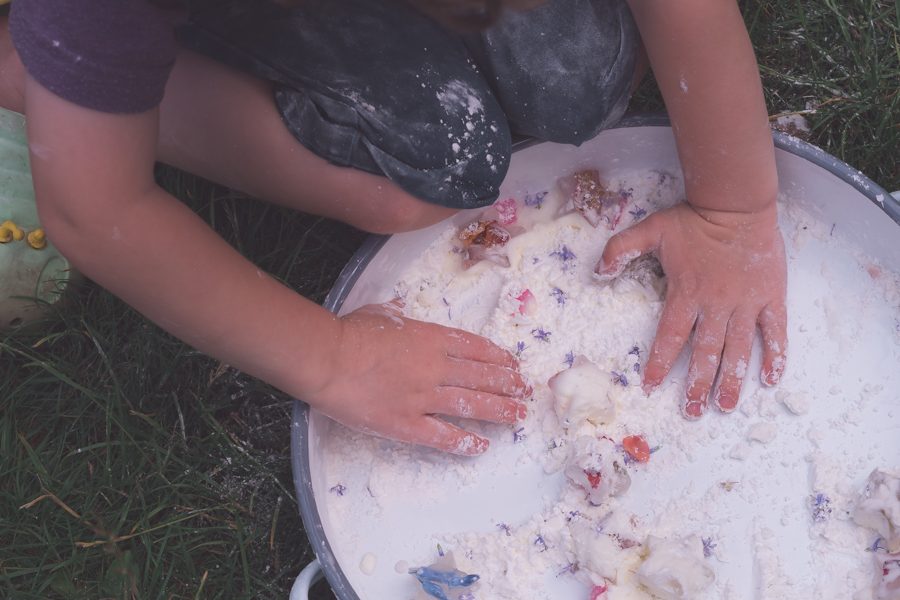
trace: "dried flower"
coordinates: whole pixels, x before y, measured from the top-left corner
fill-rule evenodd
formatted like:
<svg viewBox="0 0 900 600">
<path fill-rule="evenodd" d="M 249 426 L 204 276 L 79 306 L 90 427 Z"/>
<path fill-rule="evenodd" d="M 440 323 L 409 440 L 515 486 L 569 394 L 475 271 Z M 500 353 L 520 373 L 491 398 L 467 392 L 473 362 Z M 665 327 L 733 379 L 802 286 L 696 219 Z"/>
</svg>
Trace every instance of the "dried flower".
<svg viewBox="0 0 900 600">
<path fill-rule="evenodd" d="M 629 382 L 625 374 L 614 371 L 611 372 L 614 383 L 623 386 L 627 386 Z"/>
<path fill-rule="evenodd" d="M 514 443 L 518 443 L 524 441 L 527 436 L 524 432 L 525 427 L 521 427 L 512 433 L 514 438 Z"/>
<path fill-rule="evenodd" d="M 578 564 L 573 562 L 566 565 L 557 573 L 557 577 L 561 576 L 567 573 L 573 574 L 578 571 Z"/>
<path fill-rule="evenodd" d="M 525 315 L 533 313 L 536 307 L 534 294 L 528 289 L 524 289 L 519 295 L 515 296 L 515 299 L 518 303 L 518 313 L 521 315 Z"/>
<path fill-rule="evenodd" d="M 536 328 L 531 331 L 531 333 L 534 338 L 544 342 L 549 342 L 549 338 L 552 332 L 547 331 L 542 328 Z"/>
<path fill-rule="evenodd" d="M 644 463 L 648 462 L 652 453 L 648 443 L 642 435 L 629 435 L 624 438 L 622 445 L 625 455 L 625 462 L 628 464 L 633 461 Z"/>
<path fill-rule="evenodd" d="M 539 534 L 534 541 L 534 545 L 538 547 L 540 552 L 544 552 L 548 549 L 545 541 L 543 537 Z"/>
<path fill-rule="evenodd" d="M 503 200 L 498 200 L 493 206 L 494 210 L 496 211 L 501 225 L 506 226 L 514 224 L 517 220 L 517 204 L 515 198 L 508 198 Z"/>
<path fill-rule="evenodd" d="M 636 207 L 628 212 L 632 216 L 635 221 L 647 216 L 647 210 L 641 207 Z"/>
<path fill-rule="evenodd" d="M 440 543 L 438 543 L 437 546 L 437 550 L 439 557 L 444 557 L 445 555 L 445 553 Z"/>
<path fill-rule="evenodd" d="M 509 537 L 511 536 L 511 529 L 509 525 L 505 523 L 500 523 L 496 526 L 501 530 Z"/>
<path fill-rule="evenodd" d="M 559 305 L 565 305 L 566 301 L 566 295 L 564 291 L 559 288 L 553 287 L 550 295 L 554 297 Z"/>
<path fill-rule="evenodd" d="M 641 352 L 639 346 L 635 345 L 629 350 L 628 355 L 632 355 L 637 356 L 639 359 Z"/>
<path fill-rule="evenodd" d="M 582 515 L 579 511 L 575 510 L 576 511 L 571 511 L 567 514 L 566 519 L 566 523 L 571 522 L 571 521 L 581 517 Z"/>
<path fill-rule="evenodd" d="M 339 483 L 328 490 L 333 493 L 334 493 L 338 496 L 344 496 L 347 489 L 343 484 Z"/>
<path fill-rule="evenodd" d="M 867 550 L 871 552 L 886 551 L 888 550 L 884 544 L 884 539 L 880 536 L 878 536 L 873 543 Z"/>
<path fill-rule="evenodd" d="M 540 209 L 549 191 L 543 191 L 532 194 L 526 194 L 524 200 L 524 204 L 527 206 Z"/>
<path fill-rule="evenodd" d="M 565 356 L 564 363 L 570 368 L 573 366 L 575 358 L 574 353 L 573 351 L 569 351 Z"/>
<path fill-rule="evenodd" d="M 603 600 L 606 596 L 606 592 L 608 591 L 608 587 L 605 585 L 596 585 L 591 588 L 590 596 L 590 600 Z"/>
<path fill-rule="evenodd" d="M 817 493 L 809 497 L 812 510 L 812 517 L 814 522 L 822 522 L 826 521 L 833 511 L 831 507 L 831 501 L 829 497 L 823 493 Z"/>
<path fill-rule="evenodd" d="M 717 543 L 713 541 L 711 537 L 704 537 L 701 538 L 703 545 L 703 551 L 704 557 L 708 558 L 712 556 L 716 547 L 717 547 Z"/>
<path fill-rule="evenodd" d="M 524 341 L 518 341 L 516 345 L 516 349 L 515 354 L 518 358 L 519 357 L 526 347 L 526 345 Z"/>
<path fill-rule="evenodd" d="M 610 536 L 616 541 L 620 549 L 625 550 L 640 545 L 640 542 L 629 538 L 625 538 L 617 534 L 611 534 Z"/>
<path fill-rule="evenodd" d="M 565 263 L 576 258 L 576 255 L 569 249 L 567 245 L 564 245 L 559 249 L 550 253 L 550 256 L 558 257 L 562 261 Z"/>
<path fill-rule="evenodd" d="M 510 235 L 508 231 L 499 225 L 497 221 L 490 220 L 488 221 L 476 221 L 468 225 L 461 230 L 458 237 L 462 241 L 464 246 L 478 245 L 487 248 L 504 245 L 510 240 Z"/>
</svg>

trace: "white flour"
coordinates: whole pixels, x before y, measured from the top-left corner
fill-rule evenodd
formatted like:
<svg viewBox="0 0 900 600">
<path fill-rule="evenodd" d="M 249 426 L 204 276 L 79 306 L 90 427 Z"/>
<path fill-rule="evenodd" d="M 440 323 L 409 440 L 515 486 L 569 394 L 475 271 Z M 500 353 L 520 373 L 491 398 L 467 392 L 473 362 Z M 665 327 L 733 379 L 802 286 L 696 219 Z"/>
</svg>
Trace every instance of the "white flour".
<svg viewBox="0 0 900 600">
<path fill-rule="evenodd" d="M 563 200 L 554 191 L 518 199 L 521 233 L 507 244 L 509 268 L 485 261 L 463 271 L 456 230 L 450 227 L 396 284 L 408 316 L 477 332 L 517 354 L 534 391 L 527 420 L 514 429 L 468 422 L 464 425 L 492 439 L 490 455 L 472 461 L 356 434 L 335 425 L 324 453 L 329 492 L 326 512 L 334 534 L 355 552 L 343 564 L 384 574 L 400 600 L 415 597 L 415 579 L 390 568 L 401 559 L 415 566 L 434 563 L 438 546 L 453 551 L 461 570 L 482 576 L 472 597 L 481 600 L 589 598 L 591 586 L 609 586 L 606 599 L 651 598 L 646 587 L 687 586 L 687 592 L 660 597 L 701 599 L 804 598 L 871 600 L 876 566 L 869 551 L 876 534 L 853 523 L 851 516 L 869 473 L 876 467 L 900 468 L 900 417 L 896 394 L 900 388 L 900 286 L 897 275 L 861 256 L 830 228 L 783 200 L 781 210 L 789 257 L 790 365 L 778 389 L 758 386 L 759 359 L 755 351 L 739 410 L 728 416 L 713 411 L 698 422 L 685 421 L 678 412 L 684 393 L 684 356 L 665 383 L 647 398 L 640 389 L 641 371 L 662 308 L 660 279 L 647 270 L 601 285 L 591 275 L 611 231 L 592 227 L 578 213 L 562 214 Z M 570 453 L 584 436 L 608 436 L 614 448 L 628 435 L 642 435 L 654 451 L 648 462 L 627 464 L 628 492 L 598 499 L 564 477 Z M 577 398 L 558 406 L 547 383 L 576 360 L 589 361 L 611 376 L 615 416 L 579 405 Z M 619 229 L 681 198 L 681 182 L 671 175 L 645 170 L 608 179 L 608 183 L 631 192 Z M 390 522 L 428 539 L 383 541 L 377 563 L 366 541 L 372 527 Z M 843 260 L 821 260 L 816 273 L 793 265 L 823 252 L 820 248 L 840 249 Z M 616 460 L 626 462 L 619 445 Z"/>
</svg>

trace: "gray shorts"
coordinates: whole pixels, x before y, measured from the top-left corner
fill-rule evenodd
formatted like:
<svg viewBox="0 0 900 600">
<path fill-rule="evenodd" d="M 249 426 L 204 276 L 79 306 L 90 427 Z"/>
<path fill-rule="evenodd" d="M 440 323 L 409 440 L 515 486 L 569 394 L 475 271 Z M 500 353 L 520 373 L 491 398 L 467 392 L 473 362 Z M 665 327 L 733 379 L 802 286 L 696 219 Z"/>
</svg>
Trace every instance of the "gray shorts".
<svg viewBox="0 0 900 600">
<path fill-rule="evenodd" d="M 640 38 L 625 0 L 551 0 L 529 12 L 504 14 L 498 23 L 481 34 L 453 34 L 399 0 L 308 0 L 291 9 L 269 3 L 213 0 L 214 6 L 197 9 L 179 35 L 182 44 L 275 83 L 275 101 L 290 132 L 309 150 L 333 163 L 385 176 L 407 192 L 426 201 L 454 208 L 478 208 L 494 201 L 509 164 L 512 133 L 555 142 L 580 144 L 619 119 L 626 109 Z"/>
</svg>

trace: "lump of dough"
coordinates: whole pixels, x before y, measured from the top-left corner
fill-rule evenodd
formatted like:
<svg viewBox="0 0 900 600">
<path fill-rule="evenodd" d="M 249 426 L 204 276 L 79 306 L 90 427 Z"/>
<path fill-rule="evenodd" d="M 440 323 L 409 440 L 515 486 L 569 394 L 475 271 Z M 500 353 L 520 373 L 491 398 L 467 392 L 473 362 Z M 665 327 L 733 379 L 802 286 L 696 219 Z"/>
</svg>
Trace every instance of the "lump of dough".
<svg viewBox="0 0 900 600">
<path fill-rule="evenodd" d="M 567 478 L 574 484 L 587 492 L 587 499 L 593 506 L 599 506 L 611 496 L 618 496 L 625 493 L 629 488 L 631 483 L 630 477 L 624 467 L 623 460 L 614 443 L 607 438 L 597 438 L 589 436 L 579 436 L 572 445 L 565 471 Z"/>
<path fill-rule="evenodd" d="M 586 520 L 573 520 L 570 525 L 570 529 L 580 573 L 587 574 L 591 585 L 621 584 L 628 578 L 628 574 L 635 571 L 640 560 L 640 543 L 632 539 L 628 533 L 617 533 L 614 529 L 624 529 L 606 524 L 601 528 Z"/>
<path fill-rule="evenodd" d="M 900 476 L 876 468 L 869 476 L 865 489 L 859 497 L 852 517 L 856 523 L 878 533 L 883 539 L 888 552 L 894 554 L 900 553 Z"/>
<path fill-rule="evenodd" d="M 872 600 L 896 600 L 900 599 L 900 553 L 895 554 L 891 554 L 881 551 L 871 553 L 875 563 L 874 567 L 875 576 L 872 587 Z"/>
<path fill-rule="evenodd" d="M 774 440 L 777 434 L 777 428 L 775 424 L 770 422 L 760 422 L 753 424 L 748 432 L 747 439 L 751 441 L 755 441 L 765 445 Z"/>
<path fill-rule="evenodd" d="M 704 558 L 702 540 L 696 535 L 677 540 L 666 540 L 650 535 L 644 545 L 648 554 L 638 570 L 637 575 L 638 580 L 653 596 L 662 600 L 689 600 L 695 598 L 715 582 L 715 574 Z"/>
<path fill-rule="evenodd" d="M 597 425 L 613 422 L 616 414 L 616 400 L 621 393 L 622 388 L 615 385 L 612 374 L 600 368 L 592 362 L 580 356 L 570 368 L 558 373 L 549 380 L 548 385 L 553 394 L 555 411 L 561 424 L 567 428 L 576 429 L 587 422 Z"/>
<path fill-rule="evenodd" d="M 900 600 L 900 554 L 889 554 L 885 552 L 877 552 L 873 553 L 875 562 L 875 572 L 874 593 L 873 600 Z"/>
</svg>

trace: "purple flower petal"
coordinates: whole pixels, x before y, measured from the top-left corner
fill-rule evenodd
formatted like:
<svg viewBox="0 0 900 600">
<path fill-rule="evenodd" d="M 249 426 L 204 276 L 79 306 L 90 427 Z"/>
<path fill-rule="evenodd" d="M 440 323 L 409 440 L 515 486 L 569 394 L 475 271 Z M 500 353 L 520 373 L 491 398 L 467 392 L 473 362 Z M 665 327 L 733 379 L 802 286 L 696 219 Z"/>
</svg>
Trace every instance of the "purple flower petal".
<svg viewBox="0 0 900 600">
<path fill-rule="evenodd" d="M 550 253 L 550 256 L 558 257 L 562 261 L 565 263 L 576 258 L 576 256 L 565 244 L 558 250 L 554 251 Z"/>
<path fill-rule="evenodd" d="M 549 342 L 549 337 L 550 339 L 551 332 L 547 331 L 542 328 L 532 329 L 531 333 L 534 338 L 544 342 Z"/>
</svg>

